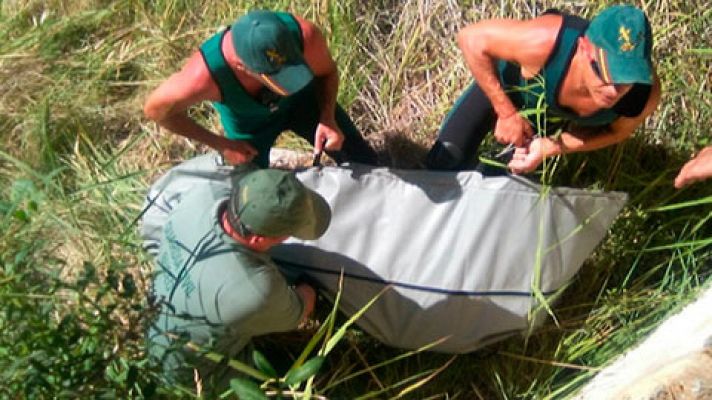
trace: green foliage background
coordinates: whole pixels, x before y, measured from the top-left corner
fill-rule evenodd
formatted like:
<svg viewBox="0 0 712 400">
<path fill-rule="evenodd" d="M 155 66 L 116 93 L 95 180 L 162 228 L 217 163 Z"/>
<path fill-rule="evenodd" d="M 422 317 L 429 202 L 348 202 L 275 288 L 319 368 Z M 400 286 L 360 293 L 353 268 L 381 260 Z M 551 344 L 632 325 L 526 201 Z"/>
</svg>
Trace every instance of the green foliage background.
<svg viewBox="0 0 712 400">
<path fill-rule="evenodd" d="M 341 72 L 340 102 L 347 106 L 360 128 L 394 166 L 415 167 L 435 135 L 442 118 L 470 79 L 454 43 L 454 35 L 463 24 L 489 17 L 527 18 L 552 6 L 590 17 L 607 2 L 445 1 L 414 0 L 410 1 L 281 1 L 103 0 L 46 1 L 8 0 L 0 3 L 0 184 L 0 316 L 0 396 L 9 398 L 106 397 L 193 397 L 196 389 L 167 386 L 144 355 L 143 332 L 153 313 L 145 299 L 150 277 L 150 262 L 140 249 L 135 227 L 146 188 L 151 179 L 174 163 L 206 150 L 162 131 L 142 117 L 142 103 L 147 93 L 178 68 L 205 38 L 251 8 L 288 9 L 316 22 L 327 36 Z M 456 357 L 427 353 L 397 359 L 403 352 L 379 344 L 353 329 L 327 358 L 314 384 L 315 391 L 332 398 L 379 397 L 441 398 L 561 398 L 572 393 L 606 363 L 649 332 L 709 281 L 712 184 L 700 184 L 679 192 L 672 189 L 673 176 L 692 152 L 710 143 L 712 5 L 707 1 L 637 1 L 650 17 L 655 36 L 655 60 L 663 85 L 663 100 L 657 112 L 633 138 L 616 147 L 561 159 L 552 175 L 554 184 L 629 192 L 632 199 L 611 232 L 554 309 L 559 324 L 549 323 L 526 340 L 517 337 L 473 354 Z M 308 340 L 297 335 L 266 343 L 275 364 L 295 357 Z M 217 130 L 217 118 L 204 106 L 195 108 L 195 117 Z M 281 139 L 282 146 L 301 147 L 305 145 L 287 136 Z"/>
</svg>

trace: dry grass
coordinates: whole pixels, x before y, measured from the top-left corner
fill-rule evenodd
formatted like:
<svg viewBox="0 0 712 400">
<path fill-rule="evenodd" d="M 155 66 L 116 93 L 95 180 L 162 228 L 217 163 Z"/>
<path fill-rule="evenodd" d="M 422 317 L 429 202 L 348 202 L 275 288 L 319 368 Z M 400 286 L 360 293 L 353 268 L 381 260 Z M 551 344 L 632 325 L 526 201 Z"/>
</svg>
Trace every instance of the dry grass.
<svg viewBox="0 0 712 400">
<path fill-rule="evenodd" d="M 86 260 L 104 269 L 118 265 L 130 269 L 145 289 L 150 266 L 138 250 L 133 224 L 147 186 L 157 174 L 186 157 L 203 152 L 205 148 L 161 130 L 141 116 L 142 103 L 147 93 L 178 68 L 205 38 L 259 2 L 249 1 L 197 3 L 191 0 L 47 1 L 4 1 L 0 7 L 0 139 L 4 143 L 0 160 L 0 182 L 8 188 L 19 179 L 31 179 L 46 195 L 44 212 L 32 216 L 34 225 L 26 230 L 27 241 L 17 237 L 17 220 L 3 228 L 3 253 L 12 255 L 35 238 L 48 239 L 44 252 L 62 261 L 67 274 L 80 272 Z M 664 88 L 662 105 L 636 138 L 619 147 L 565 159 L 555 178 L 557 184 L 628 191 L 634 200 L 555 310 L 561 326 L 547 325 L 527 340 L 513 339 L 477 353 L 460 357 L 442 371 L 437 369 L 449 362 L 449 356 L 429 354 L 412 358 L 345 383 L 327 393 L 336 398 L 378 391 L 426 371 L 440 371 L 438 376 L 405 398 L 538 398 L 566 396 L 605 363 L 655 326 L 669 311 L 690 297 L 709 276 L 708 251 L 678 249 L 668 252 L 640 253 L 646 245 L 659 245 L 709 237 L 709 228 L 693 226 L 708 217 L 707 211 L 691 209 L 674 215 L 649 211 L 653 207 L 710 195 L 703 185 L 678 193 L 670 187 L 673 174 L 692 150 L 710 142 L 707 121 L 712 120 L 711 74 L 709 58 L 690 49 L 710 49 L 712 8 L 710 2 L 648 1 L 639 3 L 649 15 L 655 32 L 655 57 Z M 341 73 L 340 100 L 370 141 L 382 150 L 384 160 L 399 168 L 420 167 L 425 151 L 436 135 L 439 125 L 470 78 L 454 42 L 455 34 L 464 24 L 490 17 L 527 18 L 551 6 L 590 16 L 605 2 L 455 1 L 450 0 L 298 1 L 260 1 L 261 7 L 290 9 L 317 22 L 326 32 Z M 375 365 L 398 354 L 353 330 L 343 349 L 332 357 L 323 381 L 333 381 L 362 365 Z M 193 112 L 209 128 L 219 130 L 219 121 L 205 104 Z M 283 135 L 279 145 L 307 150 L 303 141 Z M 286 358 L 299 351 L 300 340 L 281 353 Z"/>
</svg>

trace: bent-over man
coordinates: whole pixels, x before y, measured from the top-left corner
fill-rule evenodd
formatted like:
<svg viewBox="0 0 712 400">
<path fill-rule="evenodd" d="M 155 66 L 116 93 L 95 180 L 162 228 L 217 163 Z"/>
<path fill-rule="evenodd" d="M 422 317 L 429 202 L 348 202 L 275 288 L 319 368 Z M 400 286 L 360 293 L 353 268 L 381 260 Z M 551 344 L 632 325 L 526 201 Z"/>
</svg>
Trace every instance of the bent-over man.
<svg viewBox="0 0 712 400">
<path fill-rule="evenodd" d="M 533 172 L 544 158 L 566 153 L 596 150 L 617 143 L 629 137 L 656 108 L 660 97 L 660 84 L 651 61 L 652 37 L 649 23 L 642 10 L 628 5 L 608 7 L 591 21 L 552 11 L 531 20 L 492 19 L 469 25 L 459 32 L 457 39 L 467 65 L 476 81 L 462 95 L 444 122 L 437 140 L 429 152 L 426 164 L 433 169 L 457 170 L 472 167 L 479 145 L 492 128 L 498 142 L 517 146 L 509 167 L 514 173 Z M 560 129 L 560 135 L 545 136 Z"/>
<path fill-rule="evenodd" d="M 151 353 L 162 361 L 168 375 L 182 381 L 193 378 L 191 364 L 197 366 L 203 380 L 210 379 L 217 380 L 229 368 L 215 364 L 176 344 L 185 341 L 228 357 L 234 357 L 254 336 L 294 329 L 313 311 L 316 291 L 307 284 L 290 285 L 266 252 L 272 247 L 291 236 L 303 239 L 316 239 L 326 231 L 331 217 L 329 206 L 321 196 L 306 187 L 290 172 L 266 169 L 246 173 L 235 179 L 232 190 L 223 186 L 206 185 L 193 188 L 170 213 L 163 229 L 163 236 L 156 262 L 156 274 L 153 284 L 153 293 L 162 309 L 149 334 Z"/>
<path fill-rule="evenodd" d="M 377 156 L 362 137 L 352 121 L 336 101 L 339 82 L 337 67 L 331 56 L 325 38 L 313 23 L 288 13 L 259 10 L 250 12 L 237 20 L 234 24 L 205 41 L 184 66 L 150 94 L 144 106 L 145 115 L 170 131 L 205 144 L 220 152 L 230 164 L 240 164 L 252 161 L 263 168 L 269 164 L 269 150 L 281 132 L 291 130 L 314 145 L 315 154 L 325 150 L 339 162 L 346 156 L 349 160 L 370 164 L 375 163 Z M 190 107 L 203 101 L 211 101 L 219 114 L 225 135 L 216 134 L 195 122 L 187 113 Z"/>
</svg>

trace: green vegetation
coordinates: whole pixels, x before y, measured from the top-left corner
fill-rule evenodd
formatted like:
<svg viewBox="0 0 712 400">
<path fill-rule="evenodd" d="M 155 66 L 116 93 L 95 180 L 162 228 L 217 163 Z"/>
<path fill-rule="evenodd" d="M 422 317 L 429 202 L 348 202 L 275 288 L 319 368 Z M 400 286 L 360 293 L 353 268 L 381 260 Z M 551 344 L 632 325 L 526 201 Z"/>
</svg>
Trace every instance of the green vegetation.
<svg viewBox="0 0 712 400">
<path fill-rule="evenodd" d="M 257 1 L 129 0 L 16 0 L 0 2 L 0 185 L 0 319 L 0 396 L 10 398 L 193 397 L 196 389 L 163 385 L 158 368 L 145 358 L 142 335 L 154 312 L 145 299 L 150 279 L 150 260 L 141 251 L 135 227 L 148 183 L 171 164 L 206 150 L 159 130 L 141 116 L 146 93 L 173 72 L 204 38 L 253 7 L 289 9 L 318 23 L 328 37 L 341 72 L 340 102 L 347 105 L 359 126 L 395 166 L 416 167 L 446 112 L 470 79 L 454 43 L 454 33 L 467 22 L 495 16 L 531 17 L 533 2 L 411 1 Z M 712 7 L 704 2 L 639 2 L 649 15 L 655 32 L 655 58 L 663 85 L 663 100 L 657 112 L 631 140 L 609 149 L 561 158 L 547 176 L 554 184 L 629 192 L 631 200 L 612 230 L 553 309 L 558 323 L 549 322 L 527 339 L 514 338 L 471 354 L 458 356 L 404 351 L 385 347 L 352 328 L 311 342 L 302 332 L 257 342 L 269 361 L 255 363 L 262 372 L 271 363 L 283 377 L 307 347 L 322 344 L 309 367 L 289 382 L 308 382 L 306 391 L 332 398 L 560 398 L 572 394 L 600 368 L 657 326 L 660 321 L 691 299 L 710 279 L 712 268 L 712 186 L 708 183 L 675 192 L 671 180 L 691 153 L 709 143 L 712 112 L 709 36 Z M 546 4 L 590 17 L 605 2 L 576 3 L 557 1 Z M 194 110 L 207 125 L 217 128 L 217 119 L 204 107 Z M 292 146 L 295 141 L 287 136 L 281 143 Z"/>
</svg>

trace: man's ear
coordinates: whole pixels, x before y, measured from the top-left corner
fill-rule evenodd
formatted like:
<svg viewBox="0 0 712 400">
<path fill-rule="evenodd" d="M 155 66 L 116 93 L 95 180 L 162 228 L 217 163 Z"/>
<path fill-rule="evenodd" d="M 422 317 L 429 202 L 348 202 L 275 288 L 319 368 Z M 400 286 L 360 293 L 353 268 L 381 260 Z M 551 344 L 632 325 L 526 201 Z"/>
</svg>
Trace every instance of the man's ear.
<svg viewBox="0 0 712 400">
<path fill-rule="evenodd" d="M 591 59 L 594 57 L 593 50 L 594 52 L 593 46 L 589 39 L 585 36 L 581 36 L 578 40 L 578 46 L 579 50 L 583 52 L 583 54 L 587 56 L 587 58 Z"/>
<path fill-rule="evenodd" d="M 258 246 L 262 244 L 264 242 L 265 238 L 264 236 L 255 234 L 250 234 L 250 235 L 247 239 L 248 243 L 252 246 Z"/>
</svg>

